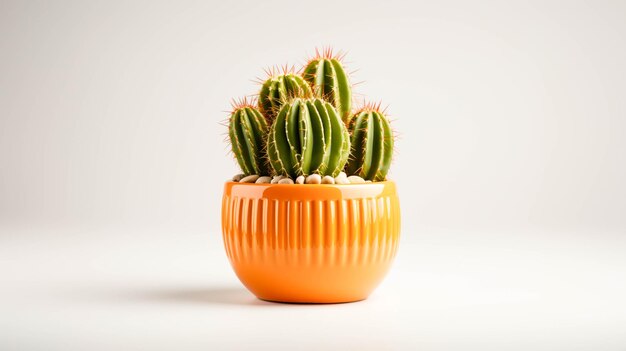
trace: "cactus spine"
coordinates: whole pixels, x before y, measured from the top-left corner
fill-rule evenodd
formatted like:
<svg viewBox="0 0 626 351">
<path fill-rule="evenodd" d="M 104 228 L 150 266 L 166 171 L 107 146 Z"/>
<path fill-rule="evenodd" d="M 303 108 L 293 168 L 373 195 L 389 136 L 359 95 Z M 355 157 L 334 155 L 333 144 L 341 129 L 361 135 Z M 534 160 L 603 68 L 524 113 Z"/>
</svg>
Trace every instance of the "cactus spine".
<svg viewBox="0 0 626 351">
<path fill-rule="evenodd" d="M 385 180 L 388 171 L 392 160 L 394 140 L 393 135 L 388 119 L 377 108 L 372 107 L 368 107 L 356 113 L 351 119 L 349 126 L 351 137 L 351 158 L 346 167 L 347 174 L 356 174 L 367 180 L 380 181 Z"/>
<path fill-rule="evenodd" d="M 320 99 L 304 99 L 296 98 L 292 102 L 285 104 L 279 112 L 270 129 L 268 140 L 268 154 L 271 166 L 276 174 L 289 176 L 293 178 L 302 175 L 316 174 L 336 176 L 344 167 L 350 153 L 350 143 L 348 131 L 335 109 L 331 104 Z"/>
<path fill-rule="evenodd" d="M 237 105 L 229 118 L 229 137 L 232 150 L 243 173 L 246 175 L 257 174 L 255 175 L 270 174 L 266 160 L 265 145 L 265 137 L 268 130 L 266 121 L 262 114 L 254 107 L 246 102 Z"/>
<path fill-rule="evenodd" d="M 333 57 L 331 52 L 327 51 L 321 57 L 318 52 L 317 57 L 309 61 L 304 69 L 303 78 L 312 86 L 316 97 L 324 99 L 328 101 L 335 106 L 340 113 L 342 119 L 346 125 L 350 116 L 352 100 L 351 87 L 346 72 L 338 59 Z"/>
<path fill-rule="evenodd" d="M 270 121 L 272 121 L 284 103 L 296 97 L 309 98 L 314 97 L 311 88 L 305 80 L 301 76 L 291 73 L 287 73 L 271 77 L 263 83 L 259 96 L 259 109 L 264 116 Z"/>
</svg>

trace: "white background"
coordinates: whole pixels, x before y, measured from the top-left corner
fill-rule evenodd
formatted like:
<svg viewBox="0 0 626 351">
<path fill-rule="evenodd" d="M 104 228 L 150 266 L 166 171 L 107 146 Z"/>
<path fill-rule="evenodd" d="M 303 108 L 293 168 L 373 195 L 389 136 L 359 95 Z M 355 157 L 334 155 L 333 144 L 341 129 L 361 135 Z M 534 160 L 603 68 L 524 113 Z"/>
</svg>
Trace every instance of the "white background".
<svg viewBox="0 0 626 351">
<path fill-rule="evenodd" d="M 283 1 L 171 1 L 0 1 L 0 350 L 198 349 L 479 350 L 626 350 L 626 65 L 626 3 L 620 1 L 418 2 L 317 1 L 306 3 Z M 300 66 L 317 48 L 326 44 L 347 52 L 346 63 L 353 76 L 357 101 L 382 101 L 388 108 L 398 135 L 397 152 L 390 176 L 398 183 L 403 214 L 401 249 L 390 275 L 367 302 L 321 306 L 272 304 L 258 301 L 241 286 L 230 268 L 222 248 L 219 211 L 223 181 L 238 171 L 227 152 L 222 125 L 231 98 L 255 94 L 260 86 L 250 81 L 264 76 L 263 68 L 286 63 Z"/>
</svg>

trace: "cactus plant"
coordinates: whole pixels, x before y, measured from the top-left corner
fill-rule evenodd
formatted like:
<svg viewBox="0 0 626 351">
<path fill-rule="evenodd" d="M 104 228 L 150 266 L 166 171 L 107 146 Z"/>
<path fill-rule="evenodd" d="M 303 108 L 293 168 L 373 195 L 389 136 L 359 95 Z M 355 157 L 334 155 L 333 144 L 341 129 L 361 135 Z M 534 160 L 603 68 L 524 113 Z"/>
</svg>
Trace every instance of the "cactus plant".
<svg viewBox="0 0 626 351">
<path fill-rule="evenodd" d="M 270 129 L 268 139 L 268 155 L 272 168 L 276 174 L 289 176 L 293 178 L 302 175 L 316 174 L 336 176 L 341 172 L 349 156 L 350 144 L 348 131 L 335 109 L 330 103 L 320 99 L 305 99 L 297 98 L 292 101 L 283 105 Z"/>
<path fill-rule="evenodd" d="M 311 88 L 305 80 L 301 76 L 291 73 L 285 73 L 278 75 L 270 73 L 271 76 L 264 82 L 260 91 L 258 104 L 260 112 L 270 121 L 272 121 L 284 103 L 295 97 L 309 98 L 314 97 Z"/>
<path fill-rule="evenodd" d="M 268 129 L 266 120 L 260 112 L 250 103 L 244 99 L 240 102 L 233 105 L 233 111 L 230 115 L 229 120 L 229 137 L 232 151 L 243 173 L 246 175 L 257 174 L 255 175 L 269 174 L 269 168 L 266 157 L 265 140 Z"/>
<path fill-rule="evenodd" d="M 351 157 L 346 167 L 347 174 L 356 174 L 367 180 L 380 181 L 385 180 L 388 171 L 392 160 L 394 141 L 393 134 L 387 117 L 379 110 L 379 106 L 369 105 L 356 113 L 351 119 L 349 126 L 351 137 Z"/>
<path fill-rule="evenodd" d="M 352 103 L 351 88 L 348 77 L 342 64 L 342 55 L 334 55 L 331 49 L 324 49 L 306 64 L 297 74 L 292 67 L 273 68 L 267 71 L 269 78 L 261 81 L 262 86 L 254 105 L 244 100 L 235 105 L 229 119 L 229 136 L 233 153 L 244 175 L 233 176 L 234 181 L 266 183 L 275 181 L 303 183 L 362 183 L 366 180 L 385 181 L 393 155 L 394 140 L 388 119 L 378 105 L 368 104 L 355 113 L 351 112 Z M 284 176 L 290 179 L 268 178 L 269 173 L 278 176 Z"/>
<path fill-rule="evenodd" d="M 350 116 L 352 100 L 351 87 L 346 73 L 340 61 L 340 57 L 334 56 L 331 50 L 325 50 L 322 53 L 316 52 L 316 56 L 308 62 L 303 71 L 303 77 L 313 88 L 315 96 L 326 100 L 335 106 L 340 113 L 342 120 L 347 124 Z"/>
</svg>

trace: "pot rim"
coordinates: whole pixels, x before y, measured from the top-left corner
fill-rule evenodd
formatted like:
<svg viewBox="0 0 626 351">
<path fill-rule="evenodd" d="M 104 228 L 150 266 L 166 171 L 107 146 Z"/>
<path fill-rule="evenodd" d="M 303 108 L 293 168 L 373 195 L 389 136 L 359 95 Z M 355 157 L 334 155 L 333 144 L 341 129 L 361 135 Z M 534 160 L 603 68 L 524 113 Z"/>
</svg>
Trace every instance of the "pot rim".
<svg viewBox="0 0 626 351">
<path fill-rule="evenodd" d="M 251 199 L 276 199 L 300 201 L 311 200 L 347 200 L 352 199 L 375 198 L 383 196 L 397 196 L 395 182 L 391 181 L 374 182 L 370 183 L 345 184 L 270 184 L 242 183 L 229 181 L 224 184 L 224 192 L 225 196 L 233 196 Z"/>
</svg>

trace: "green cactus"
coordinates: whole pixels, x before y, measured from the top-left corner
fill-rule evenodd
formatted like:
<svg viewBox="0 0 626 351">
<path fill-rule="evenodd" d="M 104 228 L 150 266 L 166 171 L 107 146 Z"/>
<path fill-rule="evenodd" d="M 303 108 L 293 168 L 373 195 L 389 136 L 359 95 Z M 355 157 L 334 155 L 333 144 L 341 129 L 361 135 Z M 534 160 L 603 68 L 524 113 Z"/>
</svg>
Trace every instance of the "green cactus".
<svg viewBox="0 0 626 351">
<path fill-rule="evenodd" d="M 356 113 L 351 119 L 349 126 L 351 137 L 351 156 L 346 167 L 346 173 L 349 175 L 358 175 L 367 180 L 380 181 L 385 180 L 388 171 L 392 160 L 394 141 L 393 134 L 387 117 L 374 106 L 369 106 Z"/>
<path fill-rule="evenodd" d="M 229 118 L 229 137 L 233 153 L 242 171 L 246 175 L 254 174 L 261 175 L 269 175 L 269 166 L 267 163 L 265 148 L 265 140 L 268 129 L 266 120 L 260 112 L 253 106 L 245 101 L 238 104 L 234 109 Z"/>
<path fill-rule="evenodd" d="M 340 113 L 342 120 L 347 124 L 351 111 L 352 98 L 351 87 L 346 73 L 338 58 L 332 56 L 332 52 L 327 51 L 322 54 L 319 54 L 306 65 L 303 72 L 303 78 L 312 86 L 316 97 L 325 99 L 335 106 Z"/>
<path fill-rule="evenodd" d="M 292 102 L 285 104 L 279 112 L 270 129 L 268 140 L 268 154 L 271 166 L 276 174 L 289 176 L 293 178 L 302 175 L 316 174 L 336 176 L 341 172 L 348 158 L 350 149 L 349 135 L 346 127 L 331 104 L 320 99 L 304 99 L 296 98 Z"/>
<path fill-rule="evenodd" d="M 263 83 L 259 96 L 259 109 L 264 116 L 270 121 L 272 121 L 284 103 L 296 97 L 307 98 L 314 97 L 311 88 L 305 80 L 301 76 L 291 73 L 284 73 L 286 74 L 273 75 Z"/>
</svg>

